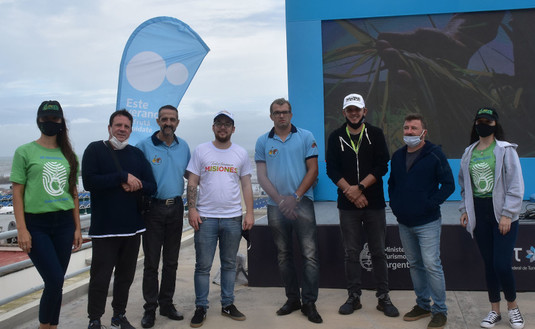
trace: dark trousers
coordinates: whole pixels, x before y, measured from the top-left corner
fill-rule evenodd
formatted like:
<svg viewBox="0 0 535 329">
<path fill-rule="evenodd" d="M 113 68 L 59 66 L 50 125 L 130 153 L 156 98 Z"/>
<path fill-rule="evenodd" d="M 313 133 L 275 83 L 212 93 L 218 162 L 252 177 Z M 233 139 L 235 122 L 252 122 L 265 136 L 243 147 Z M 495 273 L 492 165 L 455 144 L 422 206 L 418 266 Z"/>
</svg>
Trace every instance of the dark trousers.
<svg viewBox="0 0 535 329">
<path fill-rule="evenodd" d="M 277 254 L 279 270 L 285 287 L 286 296 L 289 301 L 299 301 L 301 298 L 303 303 L 315 303 L 318 297 L 319 281 L 319 263 L 316 220 L 313 201 L 305 197 L 299 202 L 297 210 L 297 219 L 290 219 L 285 217 L 277 206 L 268 205 L 267 213 L 268 219 L 268 226 L 270 227 L 277 250 Z M 302 294 L 300 294 L 299 285 L 296 268 L 294 263 L 293 238 L 294 230 L 300 248 L 303 261 L 302 276 Z"/>
<path fill-rule="evenodd" d="M 159 305 L 164 308 L 173 304 L 173 299 L 176 281 L 176 276 L 183 224 L 184 207 L 180 199 L 179 202 L 171 205 L 153 202 L 151 206 L 150 211 L 145 214 L 146 231 L 143 235 L 144 264 L 143 283 L 142 288 L 145 301 L 144 309 L 147 311 L 154 311 Z M 160 287 L 158 287 L 158 273 L 160 258 L 160 254 L 162 259 L 162 271 Z"/>
<path fill-rule="evenodd" d="M 360 257 L 363 247 L 363 240 L 364 234 L 367 238 L 368 247 L 371 258 L 371 268 L 377 287 L 376 296 L 378 297 L 389 292 L 388 283 L 388 270 L 385 249 L 386 221 L 385 209 L 345 210 L 339 209 L 341 235 L 345 253 L 344 257 L 345 271 L 349 294 L 354 294 L 361 295 L 361 285 L 362 287 Z"/>
<path fill-rule="evenodd" d="M 106 298 L 112 273 L 115 267 L 114 277 L 112 306 L 114 315 L 125 314 L 128 300 L 129 290 L 134 278 L 140 243 L 140 234 L 131 236 L 120 237 L 92 238 L 92 262 L 90 272 L 90 278 L 88 296 L 88 316 L 90 320 L 100 319 L 105 311 Z"/>
<path fill-rule="evenodd" d="M 503 290 L 506 301 L 512 302 L 516 300 L 516 285 L 512 267 L 513 252 L 517 237 L 518 229 L 518 221 L 512 222 L 510 230 L 507 234 L 503 235 L 499 232 L 498 223 L 496 220 L 493 208 L 492 198 L 474 198 L 475 213 L 476 219 L 476 226 L 474 230 L 474 235 L 485 265 L 485 274 L 489 299 L 492 304 L 500 301 L 500 290 Z"/>
<path fill-rule="evenodd" d="M 70 259 L 75 228 L 73 218 L 72 210 L 38 214 L 33 214 L 25 213 L 25 217 L 26 225 L 32 239 L 32 247 L 29 256 L 44 282 L 44 289 L 41 297 L 39 309 L 39 319 L 40 323 L 54 325 L 58 324 L 62 298 L 62 290 L 65 276 Z"/>
</svg>

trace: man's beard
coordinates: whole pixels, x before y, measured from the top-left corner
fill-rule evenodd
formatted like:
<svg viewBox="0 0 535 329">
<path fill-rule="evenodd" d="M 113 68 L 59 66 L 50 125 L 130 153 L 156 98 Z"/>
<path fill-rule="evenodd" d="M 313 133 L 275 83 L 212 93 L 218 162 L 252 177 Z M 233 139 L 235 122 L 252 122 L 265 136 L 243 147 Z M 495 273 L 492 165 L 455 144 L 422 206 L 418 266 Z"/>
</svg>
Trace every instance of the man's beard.
<svg viewBox="0 0 535 329">
<path fill-rule="evenodd" d="M 216 134 L 215 137 L 216 140 L 221 143 L 225 143 L 229 141 L 230 141 L 231 137 L 231 135 L 229 134 L 224 137 L 220 137 L 220 136 Z"/>
<path fill-rule="evenodd" d="M 171 136 L 169 135 L 174 135 L 174 132 L 172 127 L 168 126 L 164 126 L 162 130 L 161 128 L 161 132 L 164 137 Z"/>
</svg>

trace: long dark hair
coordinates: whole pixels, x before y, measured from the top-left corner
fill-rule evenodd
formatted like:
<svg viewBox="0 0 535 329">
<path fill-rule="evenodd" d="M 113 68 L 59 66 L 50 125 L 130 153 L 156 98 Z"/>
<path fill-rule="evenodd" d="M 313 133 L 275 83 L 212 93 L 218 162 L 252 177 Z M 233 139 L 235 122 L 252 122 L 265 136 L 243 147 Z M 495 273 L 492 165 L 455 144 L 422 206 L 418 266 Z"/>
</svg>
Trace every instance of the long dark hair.
<svg viewBox="0 0 535 329">
<path fill-rule="evenodd" d="M 68 180 L 69 186 L 69 191 L 74 200 L 77 198 L 77 191 L 76 187 L 77 183 L 77 178 L 78 160 L 76 155 L 72 147 L 68 134 L 68 130 L 64 118 L 62 118 L 62 128 L 60 132 L 56 135 L 56 139 L 61 151 L 65 157 L 69 164 L 70 168 L 69 176 Z"/>
<path fill-rule="evenodd" d="M 498 140 L 505 140 L 505 134 L 503 128 L 497 119 L 496 122 L 494 136 L 494 138 Z M 479 140 L 479 136 L 476 131 L 475 126 L 475 119 L 472 126 L 472 128 L 470 137 L 470 141 L 469 145 L 470 145 Z"/>
</svg>

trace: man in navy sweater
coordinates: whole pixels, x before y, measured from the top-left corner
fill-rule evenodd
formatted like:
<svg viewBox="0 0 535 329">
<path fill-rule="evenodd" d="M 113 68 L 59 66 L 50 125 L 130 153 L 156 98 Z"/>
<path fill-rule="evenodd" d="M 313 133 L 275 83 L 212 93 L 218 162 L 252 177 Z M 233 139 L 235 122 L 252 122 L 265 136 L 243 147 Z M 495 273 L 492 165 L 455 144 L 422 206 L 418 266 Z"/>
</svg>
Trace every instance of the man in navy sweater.
<svg viewBox="0 0 535 329">
<path fill-rule="evenodd" d="M 109 121 L 109 140 L 92 142 L 85 150 L 82 161 L 82 175 L 84 188 L 91 192 L 91 223 L 89 235 L 92 239 L 92 260 L 88 296 L 88 305 L 89 329 L 101 328 L 101 317 L 104 313 L 107 293 L 112 273 L 115 267 L 112 307 L 114 311 L 110 328 L 133 329 L 125 315 L 130 286 L 133 282 L 140 243 L 140 234 L 145 231 L 145 225 L 139 207 L 140 194 L 151 195 L 156 192 L 156 183 L 151 168 L 140 149 L 127 144 L 132 128 L 133 118 L 127 110 L 113 112 Z"/>
<path fill-rule="evenodd" d="M 401 240 L 410 268 L 410 272 L 416 296 L 416 306 L 402 317 L 406 321 L 413 321 L 432 315 L 428 328 L 444 328 L 447 322 L 447 313 L 445 285 L 445 280 L 440 258 L 440 245 L 441 219 L 440 206 L 454 191 L 454 178 L 446 157 L 440 147 L 424 140 L 427 133 L 426 125 L 423 117 L 419 114 L 406 115 L 403 127 L 404 141 L 407 145 L 397 150 L 392 157 L 388 191 L 390 199 L 390 206 L 399 223 L 399 231 Z"/>
</svg>

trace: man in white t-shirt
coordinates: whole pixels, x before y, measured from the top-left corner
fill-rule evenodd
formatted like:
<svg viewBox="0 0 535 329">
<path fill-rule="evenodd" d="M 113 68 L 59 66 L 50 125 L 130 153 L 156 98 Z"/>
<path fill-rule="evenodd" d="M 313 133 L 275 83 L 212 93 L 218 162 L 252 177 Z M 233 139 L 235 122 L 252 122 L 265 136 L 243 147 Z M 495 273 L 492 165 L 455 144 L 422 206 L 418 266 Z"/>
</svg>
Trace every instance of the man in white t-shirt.
<svg viewBox="0 0 535 329">
<path fill-rule="evenodd" d="M 231 142 L 231 137 L 235 130 L 233 115 L 227 111 L 222 111 L 216 114 L 212 128 L 215 136 L 214 141 L 201 144 L 194 150 L 192 157 L 186 169 L 189 173 L 187 189 L 188 211 L 189 224 L 195 229 L 194 239 L 196 254 L 196 261 L 194 279 L 196 298 L 196 309 L 190 324 L 194 328 L 202 326 L 206 317 L 210 279 L 210 273 L 217 244 L 219 240 L 221 267 L 221 314 L 242 322 L 246 318 L 234 305 L 234 287 L 236 272 L 236 258 L 241 238 L 242 229 L 247 230 L 251 229 L 254 223 L 251 177 L 252 168 L 247 153 L 245 149 Z M 242 214 L 240 184 L 243 194 L 246 210 L 242 225 Z"/>
</svg>

